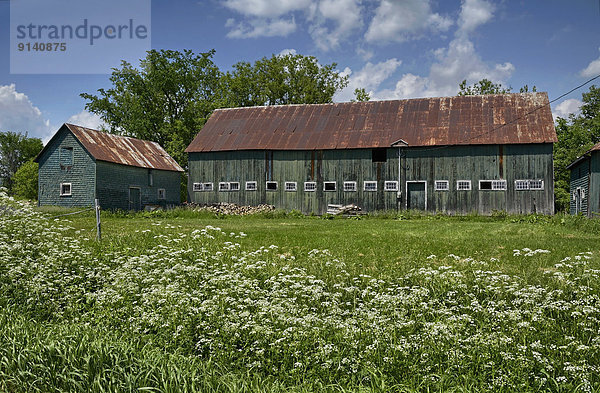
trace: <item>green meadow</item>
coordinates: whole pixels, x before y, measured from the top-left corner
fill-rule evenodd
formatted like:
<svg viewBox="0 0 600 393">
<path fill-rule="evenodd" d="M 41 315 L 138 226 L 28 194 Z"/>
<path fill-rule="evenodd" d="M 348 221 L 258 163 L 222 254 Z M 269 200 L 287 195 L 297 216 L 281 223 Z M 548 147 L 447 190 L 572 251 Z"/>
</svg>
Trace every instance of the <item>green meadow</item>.
<svg viewBox="0 0 600 393">
<path fill-rule="evenodd" d="M 600 222 L 579 217 L 509 216 L 505 215 L 452 217 L 391 212 L 357 218 L 304 217 L 296 213 L 275 212 L 252 216 L 223 216 L 183 209 L 135 214 L 102 212 L 102 242 L 96 241 L 94 212 L 57 217 L 71 210 L 34 208 L 1 195 L 0 220 L 0 392 L 306 392 L 313 391 L 418 392 L 600 391 Z"/>
</svg>

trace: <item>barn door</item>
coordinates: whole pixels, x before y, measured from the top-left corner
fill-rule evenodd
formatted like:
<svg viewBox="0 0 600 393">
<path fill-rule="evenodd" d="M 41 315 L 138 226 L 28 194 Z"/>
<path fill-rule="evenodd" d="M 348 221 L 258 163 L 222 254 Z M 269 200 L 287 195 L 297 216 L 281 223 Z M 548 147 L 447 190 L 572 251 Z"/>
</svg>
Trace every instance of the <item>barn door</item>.
<svg viewBox="0 0 600 393">
<path fill-rule="evenodd" d="M 418 181 L 412 182 L 407 182 L 407 209 L 426 210 L 426 181 Z"/>
<path fill-rule="evenodd" d="M 130 187 L 129 190 L 129 209 L 132 210 L 141 210 L 141 191 L 139 187 Z"/>
</svg>

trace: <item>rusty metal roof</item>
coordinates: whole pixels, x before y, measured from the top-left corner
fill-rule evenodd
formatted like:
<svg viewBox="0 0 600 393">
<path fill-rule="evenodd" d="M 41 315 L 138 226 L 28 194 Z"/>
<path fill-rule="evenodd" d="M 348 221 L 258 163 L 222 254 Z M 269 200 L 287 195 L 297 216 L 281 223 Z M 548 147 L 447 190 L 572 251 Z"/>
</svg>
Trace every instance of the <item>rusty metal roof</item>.
<svg viewBox="0 0 600 393">
<path fill-rule="evenodd" d="M 90 154 L 97 160 L 138 167 L 144 168 L 183 172 L 183 170 L 173 158 L 157 143 L 108 133 L 71 124 L 66 123 L 62 126 L 68 128 Z M 50 141 L 38 156 L 39 157 L 50 143 Z"/>
<path fill-rule="evenodd" d="M 591 148 L 586 152 L 571 163 L 566 167 L 568 170 L 580 162 L 591 156 L 591 153 L 598 151 L 600 151 L 600 143 L 597 143 Z"/>
<path fill-rule="evenodd" d="M 267 106 L 216 110 L 185 152 L 247 150 L 301 150 L 366 148 L 389 147 L 396 141 L 403 140 L 410 146 L 431 146 L 454 145 L 551 143 L 557 141 L 547 93 L 508 94 L 411 99 L 404 100 L 359 102 L 305 105 Z"/>
</svg>

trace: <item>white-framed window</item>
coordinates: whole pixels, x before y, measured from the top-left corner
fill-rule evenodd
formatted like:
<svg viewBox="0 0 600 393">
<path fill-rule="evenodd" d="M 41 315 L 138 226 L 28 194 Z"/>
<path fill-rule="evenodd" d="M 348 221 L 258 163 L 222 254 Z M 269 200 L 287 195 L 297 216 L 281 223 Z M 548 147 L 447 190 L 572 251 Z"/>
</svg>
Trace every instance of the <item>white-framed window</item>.
<svg viewBox="0 0 600 393">
<path fill-rule="evenodd" d="M 529 186 L 530 190 L 544 190 L 544 181 L 542 180 L 529 180 Z"/>
<path fill-rule="evenodd" d="M 207 183 L 202 183 L 202 191 L 213 191 L 214 187 L 212 182 L 205 182 Z"/>
<path fill-rule="evenodd" d="M 245 184 L 245 190 L 248 191 L 256 191 L 257 189 L 257 182 L 255 181 L 246 181 Z"/>
<path fill-rule="evenodd" d="M 464 190 L 471 190 L 471 181 L 469 180 L 458 180 L 457 183 L 457 190 L 461 191 Z"/>
<path fill-rule="evenodd" d="M 297 191 L 297 182 L 285 182 L 285 191 L 289 192 L 293 192 Z"/>
<path fill-rule="evenodd" d="M 324 191 L 336 191 L 337 185 L 338 184 L 334 181 L 327 181 L 325 182 L 324 183 Z"/>
<path fill-rule="evenodd" d="M 377 182 L 375 181 L 364 181 L 363 186 L 363 190 L 365 191 L 374 192 L 372 191 L 377 191 Z"/>
<path fill-rule="evenodd" d="M 353 181 L 345 181 L 343 184 L 343 190 L 346 192 L 356 192 L 357 190 L 357 182 Z"/>
<path fill-rule="evenodd" d="M 529 190 L 529 181 L 527 180 L 515 180 L 515 190 Z"/>
<path fill-rule="evenodd" d="M 506 180 L 480 180 L 479 183 L 479 190 L 486 190 L 499 191 L 506 190 Z"/>
<path fill-rule="evenodd" d="M 437 191 L 449 191 L 449 181 L 447 180 L 436 180 L 434 183 L 434 190 Z"/>
<path fill-rule="evenodd" d="M 229 190 L 232 191 L 239 191 L 240 189 L 240 183 L 238 182 L 230 182 L 229 185 Z"/>
<path fill-rule="evenodd" d="M 396 181 L 385 181 L 384 184 L 384 190 L 387 191 L 398 191 L 398 182 Z"/>
<path fill-rule="evenodd" d="M 266 184 L 266 190 L 269 191 L 276 191 L 278 187 L 278 183 L 275 181 L 267 181 Z"/>
<path fill-rule="evenodd" d="M 72 194 L 72 183 L 60 183 L 60 196 L 71 196 Z"/>
<path fill-rule="evenodd" d="M 158 199 L 160 200 L 162 200 L 166 199 L 166 190 L 164 189 L 158 189 Z"/>
<path fill-rule="evenodd" d="M 229 182 L 219 182 L 219 191 L 222 192 L 229 191 Z"/>
<path fill-rule="evenodd" d="M 203 183 L 193 183 L 193 191 L 195 192 L 199 192 L 203 191 Z"/>
<path fill-rule="evenodd" d="M 310 182 L 304 182 L 304 191 L 309 192 L 315 192 L 317 187 L 317 186 L 316 182 L 308 181 Z"/>
</svg>

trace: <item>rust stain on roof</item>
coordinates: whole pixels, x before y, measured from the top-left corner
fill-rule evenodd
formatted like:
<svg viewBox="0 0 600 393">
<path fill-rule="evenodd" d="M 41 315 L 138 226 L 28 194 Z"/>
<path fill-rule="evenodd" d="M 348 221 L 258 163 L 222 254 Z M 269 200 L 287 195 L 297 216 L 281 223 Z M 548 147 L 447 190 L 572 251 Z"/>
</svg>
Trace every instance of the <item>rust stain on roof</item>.
<svg viewBox="0 0 600 393">
<path fill-rule="evenodd" d="M 407 142 L 409 147 L 453 145 L 553 143 L 557 141 L 547 93 L 518 93 L 508 94 L 410 99 L 406 100 L 256 107 L 223 109 L 215 110 L 210 119 L 187 148 L 186 152 L 250 150 L 310 150 L 390 147 L 392 143 L 401 139 Z"/>
<path fill-rule="evenodd" d="M 75 125 L 71 124 L 64 124 L 75 136 L 92 156 L 97 160 L 144 168 L 183 172 L 183 170 L 171 156 L 157 143 L 124 136 L 116 135 Z"/>
</svg>

